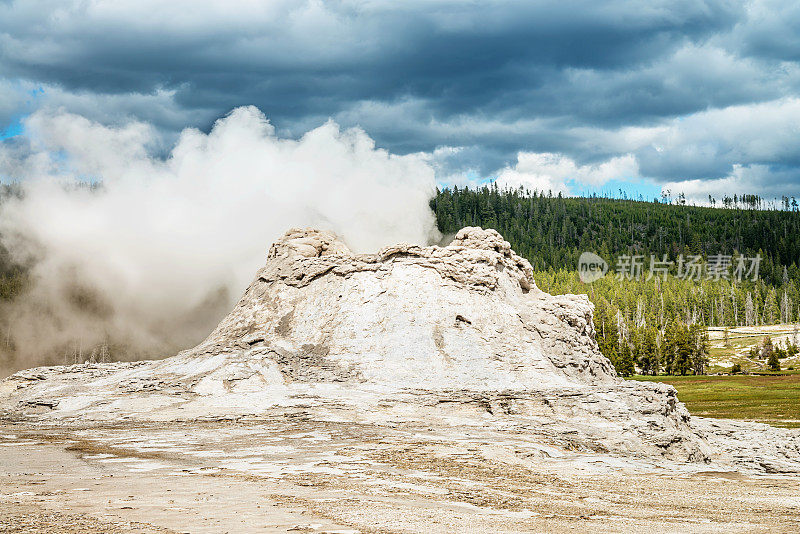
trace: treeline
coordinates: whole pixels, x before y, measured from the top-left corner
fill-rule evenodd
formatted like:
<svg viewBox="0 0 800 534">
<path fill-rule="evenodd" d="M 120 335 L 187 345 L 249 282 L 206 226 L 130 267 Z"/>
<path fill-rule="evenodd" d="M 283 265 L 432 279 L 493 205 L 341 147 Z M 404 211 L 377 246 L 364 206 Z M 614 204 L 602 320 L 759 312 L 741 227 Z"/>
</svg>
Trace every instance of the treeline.
<svg viewBox="0 0 800 534">
<path fill-rule="evenodd" d="M 785 277 L 800 285 L 800 214 L 794 200 L 787 198 L 773 209 L 756 209 L 765 205 L 756 195 L 736 195 L 737 202 L 726 209 L 667 204 L 657 199 L 651 202 L 593 197 L 568 198 L 518 189 L 505 192 L 496 186 L 486 186 L 478 189 L 456 188 L 440 191 L 431 202 L 440 232 L 447 234 L 466 226 L 478 226 L 496 229 L 513 244 L 517 252 L 528 259 L 536 270 L 575 269 L 582 251 L 592 251 L 607 259 L 630 253 L 678 261 L 679 255 L 739 254 L 751 257 L 762 254 L 759 275 L 767 284 L 780 284 Z"/>
<path fill-rule="evenodd" d="M 673 276 L 642 278 L 638 280 L 622 278 L 609 274 L 589 284 L 582 283 L 576 270 L 535 271 L 534 276 L 539 288 L 553 294 L 586 293 L 595 305 L 594 320 L 597 340 L 603 353 L 612 361 L 622 375 L 632 374 L 636 368 L 643 374 L 704 374 L 709 344 L 705 334 L 705 326 L 753 326 L 800 321 L 800 287 L 791 280 L 779 287 L 767 284 L 762 280 L 737 282 L 733 280 L 681 279 Z"/>
<path fill-rule="evenodd" d="M 519 190 L 503 191 L 492 185 L 475 190 L 455 188 L 439 192 L 431 202 L 440 231 L 448 235 L 466 225 L 497 229 L 534 266 L 536 283 L 551 294 L 586 293 L 595 305 L 596 336 L 601 349 L 621 374 L 644 373 L 703 374 L 707 363 L 708 343 L 705 326 L 749 326 L 800 321 L 800 220 L 796 200 L 785 197 L 780 205 L 770 207 L 754 194 L 723 198 L 724 209 L 687 206 L 680 198 L 676 204 L 657 199 L 652 202 L 597 197 L 569 198 Z M 680 278 L 672 274 L 649 276 L 646 259 L 640 277 L 631 278 L 614 273 L 613 259 L 624 255 L 663 258 L 677 265 L 683 257 L 700 256 L 705 260 L 717 255 L 729 255 L 734 263 L 738 257 L 761 257 L 757 278 L 713 277 Z M 588 250 L 610 261 L 610 272 L 590 285 L 582 282 L 577 271 L 579 255 Z"/>
</svg>

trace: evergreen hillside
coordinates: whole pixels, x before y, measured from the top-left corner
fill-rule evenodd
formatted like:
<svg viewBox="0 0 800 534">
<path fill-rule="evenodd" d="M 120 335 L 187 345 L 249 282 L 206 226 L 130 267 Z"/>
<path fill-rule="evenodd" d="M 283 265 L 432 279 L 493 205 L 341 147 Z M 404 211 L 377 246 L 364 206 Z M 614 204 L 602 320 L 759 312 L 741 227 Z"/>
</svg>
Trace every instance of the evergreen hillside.
<svg viewBox="0 0 800 534">
<path fill-rule="evenodd" d="M 564 198 L 519 190 L 505 191 L 489 186 L 478 189 L 458 188 L 440 191 L 431 202 L 440 231 L 447 234 L 466 226 L 478 226 L 496 229 L 511 243 L 519 254 L 529 259 L 535 270 L 575 269 L 581 252 L 592 251 L 609 261 L 622 254 L 640 254 L 648 258 L 652 254 L 659 258 L 665 254 L 674 262 L 680 254 L 718 254 L 754 256 L 761 252 L 760 276 L 767 284 L 781 283 L 786 266 L 788 277 L 800 284 L 800 217 L 796 199 L 784 198 L 780 205 L 769 209 L 757 195 L 744 195 L 714 203 L 727 208 L 714 208 L 665 203 L 659 200 L 651 202 L 593 197 Z"/>
<path fill-rule="evenodd" d="M 467 225 L 498 229 L 517 252 L 532 261 L 538 286 L 552 294 L 586 293 L 595 305 L 596 336 L 601 349 L 621 374 L 644 373 L 703 374 L 709 348 L 704 326 L 748 326 L 800 321 L 800 215 L 795 198 L 784 198 L 779 206 L 768 206 L 755 194 L 709 201 L 723 208 L 687 206 L 680 198 L 677 204 L 603 198 L 562 198 L 519 190 L 503 191 L 494 186 L 477 189 L 456 189 L 440 191 L 430 204 L 436 214 L 439 230 L 448 235 Z M 705 273 L 696 278 L 678 276 L 679 256 L 701 256 L 706 263 L 716 255 L 731 255 L 730 278 L 709 276 Z M 597 253 L 609 263 L 609 273 L 591 284 L 583 283 L 578 274 L 578 257 L 585 251 Z M 643 255 L 642 275 L 637 278 L 616 275 L 615 268 L 620 255 Z M 733 270 L 739 257 L 750 258 L 761 255 L 758 277 L 735 278 Z M 674 263 L 669 273 L 648 273 L 651 255 Z"/>
</svg>

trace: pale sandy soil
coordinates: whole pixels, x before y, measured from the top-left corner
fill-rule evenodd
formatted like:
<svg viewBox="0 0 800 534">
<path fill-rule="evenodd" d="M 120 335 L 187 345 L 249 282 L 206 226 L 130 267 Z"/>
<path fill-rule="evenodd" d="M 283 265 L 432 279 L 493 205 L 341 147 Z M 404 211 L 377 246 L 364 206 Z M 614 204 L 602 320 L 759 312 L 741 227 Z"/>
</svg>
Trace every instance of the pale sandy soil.
<svg viewBox="0 0 800 534">
<path fill-rule="evenodd" d="M 797 532 L 800 528 L 800 485 L 797 477 L 749 476 L 699 464 L 680 464 L 569 451 L 520 434 L 471 427 L 462 432 L 402 423 L 393 428 L 307 418 L 298 415 L 257 420 L 156 424 L 119 424 L 105 427 L 61 429 L 12 424 L 0 427 L 0 532 L 332 532 Z"/>
</svg>

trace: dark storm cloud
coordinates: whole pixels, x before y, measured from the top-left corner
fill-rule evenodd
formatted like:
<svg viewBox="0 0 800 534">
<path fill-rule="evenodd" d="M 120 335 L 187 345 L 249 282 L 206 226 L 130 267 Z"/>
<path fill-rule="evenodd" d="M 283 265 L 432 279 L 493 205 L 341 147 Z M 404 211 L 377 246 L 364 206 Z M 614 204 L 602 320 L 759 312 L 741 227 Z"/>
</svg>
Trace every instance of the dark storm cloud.
<svg viewBox="0 0 800 534">
<path fill-rule="evenodd" d="M 800 60 L 800 4 L 794 2 L 767 0 L 763 0 L 749 5 L 746 20 L 736 26 L 730 37 L 729 46 L 741 50 L 743 54 L 783 61 L 795 61 Z"/>
<path fill-rule="evenodd" d="M 581 165 L 634 153 L 641 171 L 654 179 L 717 178 L 728 175 L 736 164 L 794 165 L 796 154 L 785 154 L 783 138 L 775 138 L 769 130 L 787 131 L 780 123 L 766 126 L 760 150 L 741 150 L 730 140 L 680 136 L 686 144 L 661 148 L 658 131 L 673 131 L 684 117 L 706 117 L 706 111 L 781 102 L 797 94 L 800 10 L 791 3 L 714 1 L 570 2 L 280 2 L 256 4 L 138 1 L 106 4 L 29 1 L 0 4 L 0 67 L 5 82 L 46 88 L 46 102 L 108 122 L 131 116 L 152 122 L 168 134 L 188 124 L 208 128 L 214 119 L 236 106 L 256 104 L 281 131 L 297 135 L 331 117 L 345 126 L 360 125 L 380 144 L 396 152 L 430 152 L 441 146 L 463 147 L 457 154 L 448 156 L 446 168 L 478 169 L 483 175 L 515 161 L 518 151 L 562 153 Z M 14 106 L 0 106 L 0 114 L 11 115 Z M 712 128 L 700 128 L 709 135 L 721 135 Z M 645 129 L 635 136 L 628 130 Z"/>
</svg>

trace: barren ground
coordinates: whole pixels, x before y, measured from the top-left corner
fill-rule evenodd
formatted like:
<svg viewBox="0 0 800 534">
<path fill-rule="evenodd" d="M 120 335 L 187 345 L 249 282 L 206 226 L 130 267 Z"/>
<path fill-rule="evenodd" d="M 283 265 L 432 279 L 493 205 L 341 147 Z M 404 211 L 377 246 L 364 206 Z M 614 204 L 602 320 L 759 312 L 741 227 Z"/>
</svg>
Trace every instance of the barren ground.
<svg viewBox="0 0 800 534">
<path fill-rule="evenodd" d="M 522 433 L 469 428 L 462 431 L 404 424 L 391 427 L 322 420 L 299 413 L 251 420 L 156 424 L 122 424 L 69 429 L 13 424 L 0 425 L 0 532 L 564 532 L 576 530 L 602 532 L 797 532 L 800 528 L 800 486 L 796 477 L 749 476 L 704 465 L 658 462 L 571 451 L 549 445 Z"/>
</svg>

